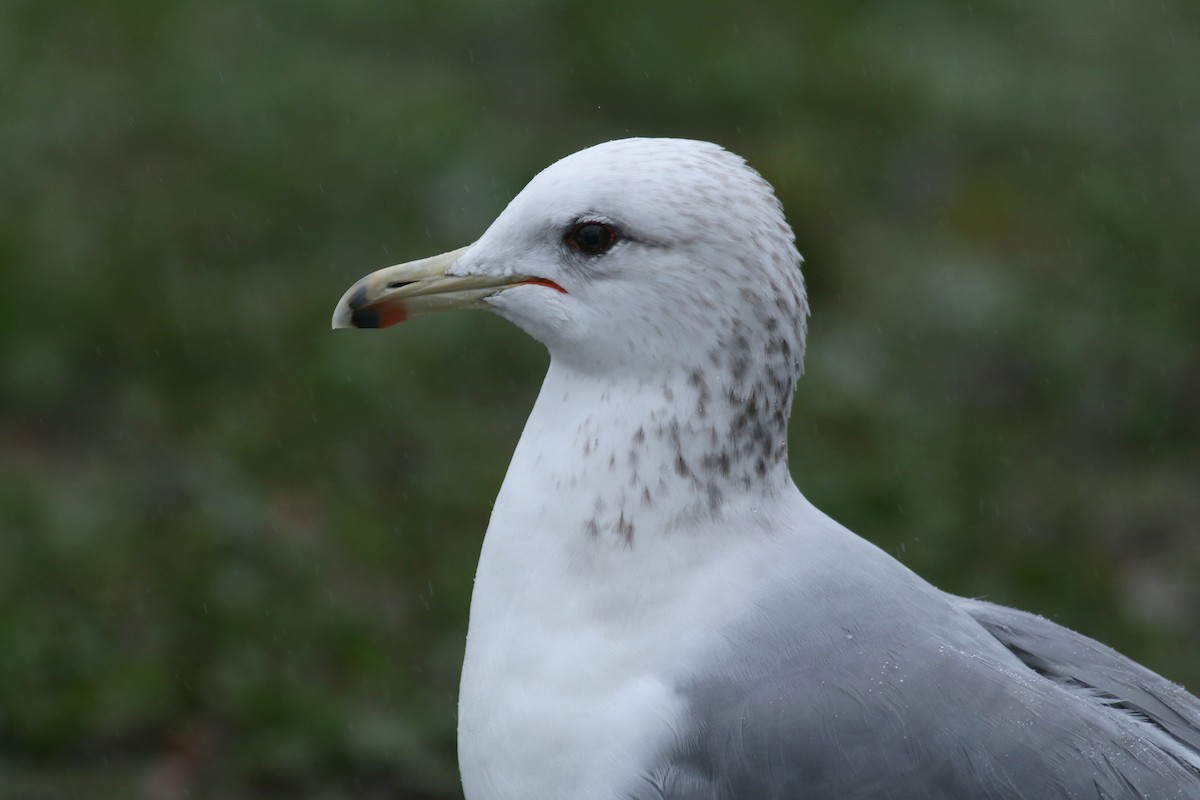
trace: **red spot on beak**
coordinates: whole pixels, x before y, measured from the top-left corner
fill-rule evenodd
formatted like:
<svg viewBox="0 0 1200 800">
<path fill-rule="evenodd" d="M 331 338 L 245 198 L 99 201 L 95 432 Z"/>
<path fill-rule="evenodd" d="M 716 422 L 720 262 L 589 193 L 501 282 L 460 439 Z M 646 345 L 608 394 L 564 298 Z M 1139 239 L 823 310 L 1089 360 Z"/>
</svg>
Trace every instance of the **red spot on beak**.
<svg viewBox="0 0 1200 800">
<path fill-rule="evenodd" d="M 403 302 L 398 300 L 386 300 L 375 303 L 368 303 L 366 287 L 360 284 L 347 301 L 351 311 L 350 320 L 352 325 L 359 328 L 384 328 L 405 321 L 407 317 L 407 309 Z"/>
<path fill-rule="evenodd" d="M 383 328 L 391 326 L 402 322 L 407 319 L 407 309 L 402 302 L 396 301 L 386 301 L 373 306 L 378 314 L 378 327 Z"/>
<path fill-rule="evenodd" d="M 521 285 L 537 285 L 550 288 L 564 294 L 569 293 L 565 289 L 555 282 L 544 278 L 530 278 L 521 282 Z"/>
<path fill-rule="evenodd" d="M 351 316 L 351 323 L 357 328 L 385 328 L 403 322 L 407 317 L 407 310 L 403 303 L 398 301 L 386 301 L 375 304 L 365 305 L 353 309 Z"/>
</svg>

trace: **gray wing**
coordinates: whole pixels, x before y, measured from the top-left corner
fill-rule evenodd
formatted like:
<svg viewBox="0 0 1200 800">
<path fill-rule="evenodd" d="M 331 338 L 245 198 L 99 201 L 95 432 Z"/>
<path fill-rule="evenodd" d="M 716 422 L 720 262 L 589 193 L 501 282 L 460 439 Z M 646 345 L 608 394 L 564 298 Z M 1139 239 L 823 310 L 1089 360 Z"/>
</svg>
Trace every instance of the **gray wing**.
<svg viewBox="0 0 1200 800">
<path fill-rule="evenodd" d="M 645 772 L 645 785 L 631 796 L 664 800 L 843 800 L 850 798 L 968 798 L 972 800 L 1024 798 L 1200 798 L 1200 751 L 1197 747 L 1199 700 L 1111 650 L 1036 616 L 943 594 L 895 563 L 876 559 L 814 586 L 777 587 L 752 616 L 725 633 L 729 648 L 679 684 L 691 707 L 691 718 L 672 751 Z"/>
<path fill-rule="evenodd" d="M 1103 644 L 1037 615 L 982 601 L 954 598 L 963 609 L 1023 663 L 1042 677 L 1074 689 L 1088 691 L 1101 703 L 1131 714 L 1161 731 L 1194 759 L 1200 759 L 1200 700 L 1185 690 Z"/>
</svg>

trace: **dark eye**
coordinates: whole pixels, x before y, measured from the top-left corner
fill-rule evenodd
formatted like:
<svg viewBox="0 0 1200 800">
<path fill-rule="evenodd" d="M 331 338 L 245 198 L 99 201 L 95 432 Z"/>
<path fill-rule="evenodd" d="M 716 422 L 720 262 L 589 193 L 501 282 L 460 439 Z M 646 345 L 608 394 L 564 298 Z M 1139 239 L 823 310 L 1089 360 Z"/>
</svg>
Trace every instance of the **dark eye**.
<svg viewBox="0 0 1200 800">
<path fill-rule="evenodd" d="M 609 224 L 598 222 L 580 222 L 570 229 L 565 238 L 567 244 L 582 253 L 588 255 L 599 255 L 609 250 L 617 241 L 616 230 Z"/>
</svg>

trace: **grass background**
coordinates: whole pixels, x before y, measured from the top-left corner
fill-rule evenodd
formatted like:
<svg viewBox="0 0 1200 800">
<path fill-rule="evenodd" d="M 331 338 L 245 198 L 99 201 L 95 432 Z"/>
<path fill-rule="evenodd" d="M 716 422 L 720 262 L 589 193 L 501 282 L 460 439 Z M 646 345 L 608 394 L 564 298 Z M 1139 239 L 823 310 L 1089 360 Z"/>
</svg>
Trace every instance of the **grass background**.
<svg viewBox="0 0 1200 800">
<path fill-rule="evenodd" d="M 632 134 L 711 138 L 745 156 L 777 187 L 804 253 L 813 306 L 808 367 L 792 424 L 793 474 L 814 502 L 945 589 L 1035 610 L 1113 645 L 1196 691 L 1200 683 L 1200 8 L 1183 0 L 794 3 L 383 2 L 40 2 L 0 2 L 0 796 L 19 798 L 452 798 L 459 795 L 453 755 L 456 689 L 473 567 L 490 506 L 547 361 L 539 345 L 487 314 L 424 319 L 380 335 L 329 332 L 328 315 L 344 288 L 369 269 L 469 243 L 539 168 L 590 143 Z"/>
</svg>

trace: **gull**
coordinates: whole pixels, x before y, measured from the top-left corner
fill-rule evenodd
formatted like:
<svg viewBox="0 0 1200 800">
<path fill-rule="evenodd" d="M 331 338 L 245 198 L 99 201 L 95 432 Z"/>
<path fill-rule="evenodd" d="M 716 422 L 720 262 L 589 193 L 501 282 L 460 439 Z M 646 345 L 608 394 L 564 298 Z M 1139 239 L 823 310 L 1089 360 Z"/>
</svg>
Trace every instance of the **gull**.
<svg viewBox="0 0 1200 800">
<path fill-rule="evenodd" d="M 504 479 L 482 545 L 471 604 L 459 705 L 458 752 L 467 800 L 794 800 L 872 798 L 1200 798 L 1200 699 L 1111 649 L 1037 615 L 944 593 L 807 502 L 788 473 L 787 427 L 805 350 L 808 303 L 793 233 L 769 184 L 740 158 L 712 143 L 637 138 L 607 142 L 568 156 L 537 174 L 473 245 L 438 256 L 382 269 L 354 283 L 334 309 L 333 327 L 382 328 L 425 313 L 461 308 L 487 308 L 545 344 L 552 360 Z"/>
</svg>

